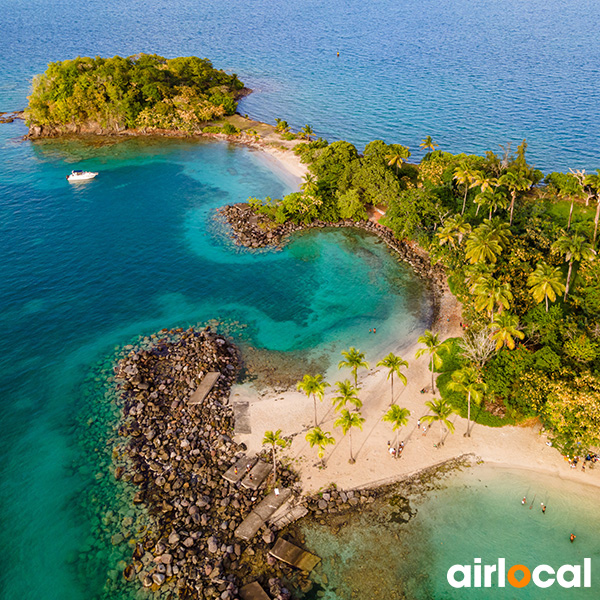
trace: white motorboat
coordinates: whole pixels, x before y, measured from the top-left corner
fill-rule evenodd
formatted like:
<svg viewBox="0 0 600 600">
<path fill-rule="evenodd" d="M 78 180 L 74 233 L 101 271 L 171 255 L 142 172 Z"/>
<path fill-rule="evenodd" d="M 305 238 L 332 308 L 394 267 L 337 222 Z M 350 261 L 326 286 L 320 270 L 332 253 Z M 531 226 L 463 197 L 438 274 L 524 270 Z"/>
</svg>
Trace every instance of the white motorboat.
<svg viewBox="0 0 600 600">
<path fill-rule="evenodd" d="M 96 172 L 92 172 L 77 170 L 73 170 L 66 178 L 69 182 L 73 182 L 90 180 L 96 177 L 99 174 Z"/>
</svg>

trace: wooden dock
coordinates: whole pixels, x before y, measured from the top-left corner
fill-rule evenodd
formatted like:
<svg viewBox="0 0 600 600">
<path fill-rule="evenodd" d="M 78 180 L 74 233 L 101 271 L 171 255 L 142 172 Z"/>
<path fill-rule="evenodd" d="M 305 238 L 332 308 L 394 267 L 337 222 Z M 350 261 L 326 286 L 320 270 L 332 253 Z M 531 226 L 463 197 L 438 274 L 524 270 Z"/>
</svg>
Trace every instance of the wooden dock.
<svg viewBox="0 0 600 600">
<path fill-rule="evenodd" d="M 243 456 L 223 474 L 223 478 L 233 484 L 238 483 L 247 473 L 247 465 L 254 466 L 256 459 L 256 457 L 250 458 Z"/>
<path fill-rule="evenodd" d="M 189 398 L 188 405 L 196 405 L 201 404 L 212 389 L 221 375 L 219 372 L 208 372 L 204 377 L 199 385 Z"/>
<path fill-rule="evenodd" d="M 269 475 L 272 469 L 271 465 L 261 460 L 259 460 L 245 477 L 242 481 L 241 485 L 247 489 L 256 490 Z"/>
<path fill-rule="evenodd" d="M 281 489 L 278 494 L 272 492 L 257 505 L 237 528 L 234 533 L 236 537 L 246 540 L 250 540 L 266 522 L 276 510 L 286 502 L 291 495 L 291 489 Z"/>
<path fill-rule="evenodd" d="M 270 598 L 258 582 L 255 582 L 248 584 L 239 589 L 239 595 L 242 600 L 270 600 Z"/>
<path fill-rule="evenodd" d="M 308 572 L 312 570 L 321 560 L 318 556 L 314 555 L 287 541 L 280 537 L 268 554 L 294 567 Z"/>
</svg>

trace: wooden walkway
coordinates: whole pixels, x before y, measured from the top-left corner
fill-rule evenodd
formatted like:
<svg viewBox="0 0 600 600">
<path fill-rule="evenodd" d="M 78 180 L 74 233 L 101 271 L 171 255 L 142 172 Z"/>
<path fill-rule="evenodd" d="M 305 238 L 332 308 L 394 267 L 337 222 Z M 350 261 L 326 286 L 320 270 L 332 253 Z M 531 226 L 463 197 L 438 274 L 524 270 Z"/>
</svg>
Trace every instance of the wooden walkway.
<svg viewBox="0 0 600 600">
<path fill-rule="evenodd" d="M 240 598 L 243 600 L 270 600 L 270 598 L 258 582 L 253 582 L 242 587 L 239 591 Z"/>
<path fill-rule="evenodd" d="M 243 456 L 223 474 L 223 478 L 231 483 L 235 484 L 239 482 L 247 473 L 247 465 L 253 466 L 257 458 L 250 458 Z"/>
<path fill-rule="evenodd" d="M 321 560 L 318 556 L 314 555 L 287 541 L 280 537 L 268 554 L 292 566 L 305 571 L 311 571 Z"/>
<path fill-rule="evenodd" d="M 241 485 L 247 489 L 256 490 L 269 475 L 272 469 L 271 465 L 261 460 L 260 459 L 242 481 Z"/>
<path fill-rule="evenodd" d="M 234 533 L 236 537 L 246 540 L 250 540 L 266 522 L 275 511 L 286 502 L 291 495 L 291 489 L 281 489 L 279 494 L 272 492 L 257 505 L 237 528 Z"/>
<path fill-rule="evenodd" d="M 188 403 L 190 405 L 196 405 L 201 404 L 210 392 L 221 375 L 219 372 L 208 372 L 203 379 L 197 388 L 190 397 Z"/>
</svg>

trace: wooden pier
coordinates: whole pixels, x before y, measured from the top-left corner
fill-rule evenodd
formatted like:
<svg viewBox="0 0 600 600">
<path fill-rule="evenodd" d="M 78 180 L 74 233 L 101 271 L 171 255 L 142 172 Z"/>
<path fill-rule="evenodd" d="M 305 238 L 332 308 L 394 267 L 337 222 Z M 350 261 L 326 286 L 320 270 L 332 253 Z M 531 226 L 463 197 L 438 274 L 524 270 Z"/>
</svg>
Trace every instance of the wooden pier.
<svg viewBox="0 0 600 600">
<path fill-rule="evenodd" d="M 204 377 L 196 390 L 191 395 L 188 402 L 189 405 L 196 405 L 201 404 L 212 389 L 221 375 L 219 372 L 208 372 Z"/>
<path fill-rule="evenodd" d="M 245 457 L 247 456 L 243 456 L 237 460 L 235 464 L 230 467 L 223 475 L 223 478 L 231 483 L 236 484 L 248 473 L 247 468 L 248 466 L 253 467 L 256 461 L 255 457 L 251 458 Z"/>
<path fill-rule="evenodd" d="M 239 591 L 240 598 L 243 600 L 270 600 L 270 598 L 258 582 L 253 582 L 242 587 Z"/>
<path fill-rule="evenodd" d="M 280 537 L 268 554 L 294 567 L 308 572 L 312 570 L 321 560 L 318 556 L 314 555 L 287 541 Z"/>
<path fill-rule="evenodd" d="M 259 460 L 245 477 L 242 481 L 241 485 L 247 489 L 256 490 L 269 475 L 272 469 L 271 465 L 261 460 Z"/>
<path fill-rule="evenodd" d="M 281 489 L 278 494 L 274 491 L 272 492 L 257 505 L 237 528 L 234 533 L 236 537 L 246 540 L 250 540 L 266 522 L 276 510 L 286 502 L 291 495 L 291 489 Z"/>
</svg>

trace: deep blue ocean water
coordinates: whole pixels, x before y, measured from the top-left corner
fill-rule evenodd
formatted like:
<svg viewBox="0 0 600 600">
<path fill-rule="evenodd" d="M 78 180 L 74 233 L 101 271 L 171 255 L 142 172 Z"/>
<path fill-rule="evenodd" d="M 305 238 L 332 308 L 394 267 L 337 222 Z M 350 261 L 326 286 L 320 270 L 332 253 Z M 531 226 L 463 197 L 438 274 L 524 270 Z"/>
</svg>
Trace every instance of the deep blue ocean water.
<svg viewBox="0 0 600 600">
<path fill-rule="evenodd" d="M 255 152 L 219 143 L 134 139 L 116 144 L 51 141 L 34 143 L 20 141 L 26 127 L 17 122 L 0 126 L 0 442 L 0 546 L 3 550 L 0 587 L 1 600 L 84 600 L 102 595 L 107 580 L 118 579 L 118 551 L 98 538 L 114 525 L 107 515 L 119 510 L 115 485 L 103 477 L 112 440 L 102 426 L 109 418 L 103 383 L 111 351 L 139 335 L 216 318 L 247 323 L 253 345 L 270 349 L 337 354 L 352 343 L 374 355 L 413 338 L 427 322 L 423 291 L 381 244 L 363 236 L 336 231 L 300 236 L 283 252 L 255 255 L 235 252 L 225 241 L 213 219 L 214 208 L 252 196 L 280 196 L 294 186 Z M 533 162 L 546 170 L 600 166 L 598 69 L 600 48 L 596 32 L 600 8 L 596 2 L 474 1 L 276 2 L 65 2 L 0 0 L 0 111 L 24 108 L 31 78 L 50 62 L 80 55 L 128 55 L 143 51 L 172 56 L 193 54 L 210 57 L 215 65 L 237 73 L 255 92 L 241 103 L 240 111 L 269 122 L 280 116 L 298 128 L 307 123 L 327 139 L 347 139 L 361 146 L 375 138 L 408 144 L 419 157 L 418 142 L 428 134 L 449 151 L 482 152 L 527 137 Z M 99 170 L 102 176 L 87 185 L 68 185 L 63 177 L 74 167 Z M 375 324 L 379 332 L 377 343 L 364 333 Z"/>
</svg>

